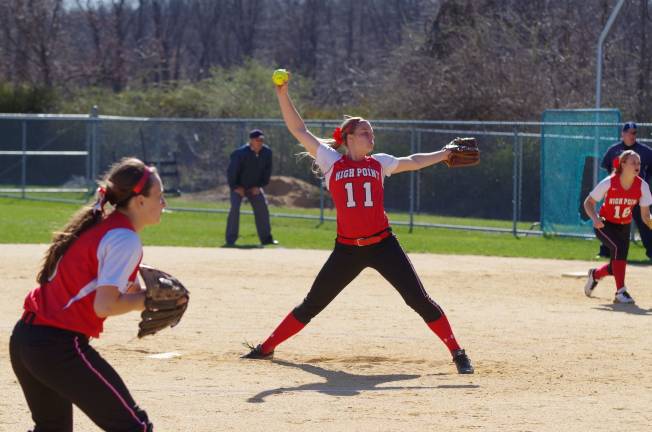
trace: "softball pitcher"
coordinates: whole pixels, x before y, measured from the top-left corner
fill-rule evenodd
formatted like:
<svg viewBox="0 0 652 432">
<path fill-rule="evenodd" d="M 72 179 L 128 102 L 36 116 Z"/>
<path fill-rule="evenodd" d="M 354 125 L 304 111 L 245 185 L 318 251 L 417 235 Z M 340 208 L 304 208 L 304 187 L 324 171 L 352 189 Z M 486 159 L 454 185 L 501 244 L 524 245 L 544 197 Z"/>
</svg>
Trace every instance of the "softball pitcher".
<svg viewBox="0 0 652 432">
<path fill-rule="evenodd" d="M 632 219 L 632 208 L 639 204 L 642 220 L 652 229 L 649 206 L 652 205 L 652 198 L 649 186 L 639 175 L 641 167 L 641 160 L 639 155 L 631 149 L 620 154 L 614 173 L 601 181 L 586 198 L 584 202 L 584 207 L 587 214 L 592 220 L 596 236 L 610 251 L 610 262 L 597 269 L 589 269 L 588 278 L 584 288 L 585 295 L 589 297 L 601 279 L 608 275 L 613 275 L 616 283 L 616 291 L 613 303 L 631 303 L 635 302 L 627 290 L 625 283 L 626 265 L 630 239 L 630 227 Z M 604 202 L 598 214 L 595 204 L 604 198 Z"/>
<path fill-rule="evenodd" d="M 10 341 L 10 356 L 13 369 L 22 388 L 35 425 L 34 431 L 73 431 L 72 405 L 76 405 L 101 429 L 109 431 L 151 431 L 153 427 L 145 412 L 137 406 L 120 376 L 89 344 L 89 339 L 99 337 L 106 317 L 144 309 L 145 296 L 137 281 L 137 270 L 142 257 L 142 245 L 138 234 L 145 226 L 158 223 L 165 204 L 161 180 L 155 170 L 146 166 L 139 159 L 124 159 L 112 167 L 102 182 L 95 205 L 81 209 L 55 237 L 45 256 L 37 281 L 39 285 L 28 294 L 24 302 L 24 313 L 14 328 Z M 104 206 L 107 201 L 116 209 L 105 215 Z"/>
<path fill-rule="evenodd" d="M 443 311 L 427 294 L 409 259 L 392 233 L 384 208 L 383 197 L 383 183 L 385 177 L 402 172 L 416 170 L 447 160 L 450 150 L 444 150 L 398 158 L 387 154 L 368 155 L 374 148 L 374 134 L 371 124 L 365 119 L 358 117 L 347 118 L 333 135 L 333 140 L 323 140 L 313 135 L 306 127 L 289 96 L 287 82 L 275 88 L 284 120 L 288 129 L 314 159 L 324 177 L 324 181 L 332 195 L 337 213 L 337 238 L 334 250 L 317 276 L 309 292 L 301 304 L 292 310 L 264 342 L 254 347 L 242 358 L 255 359 L 271 359 L 276 346 L 301 330 L 337 296 L 363 269 L 370 267 L 375 269 L 394 286 L 405 302 L 421 316 L 428 326 L 443 342 L 451 353 L 458 372 L 462 374 L 472 374 L 474 370 L 464 350 L 460 348 Z M 344 155 L 335 150 L 342 145 L 347 150 Z"/>
</svg>

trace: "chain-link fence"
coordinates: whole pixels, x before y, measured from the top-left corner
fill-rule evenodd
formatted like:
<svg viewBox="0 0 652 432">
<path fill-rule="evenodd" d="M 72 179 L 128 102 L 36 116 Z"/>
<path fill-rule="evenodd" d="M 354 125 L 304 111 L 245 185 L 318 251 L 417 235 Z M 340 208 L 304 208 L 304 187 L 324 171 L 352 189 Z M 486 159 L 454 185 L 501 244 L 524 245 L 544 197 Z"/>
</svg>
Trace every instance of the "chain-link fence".
<svg viewBox="0 0 652 432">
<path fill-rule="evenodd" d="M 135 156 L 159 168 L 167 191 L 180 194 L 184 201 L 173 201 L 172 210 L 224 212 L 228 207 L 226 173 L 230 152 L 247 141 L 247 131 L 254 127 L 264 129 L 266 141 L 273 151 L 273 178 L 291 180 L 288 187 L 301 183 L 311 199 L 272 206 L 272 216 L 314 218 L 324 221 L 333 219 L 332 204 L 318 177 L 312 172 L 312 159 L 300 157 L 301 148 L 279 119 L 186 119 L 110 117 L 106 116 L 0 115 L 0 195 L 37 199 L 61 199 L 75 193 L 74 199 L 85 200 L 95 190 L 94 181 L 114 162 L 125 156 Z M 437 150 L 457 136 L 474 136 L 479 139 L 483 161 L 479 166 L 463 169 L 449 169 L 441 164 L 418 171 L 391 176 L 385 183 L 385 203 L 393 224 L 400 224 L 525 234 L 541 234 L 539 227 L 541 213 L 541 136 L 543 122 L 411 121 L 372 120 L 376 137 L 376 151 L 400 156 Z M 307 121 L 311 132 L 327 138 L 339 121 Z M 639 124 L 639 141 L 650 144 L 651 124 Z M 193 206 L 193 197 L 202 197 L 202 206 Z M 578 125 L 574 123 L 553 123 L 558 126 Z M 564 235 L 585 235 L 567 231 Z M 600 124 L 614 127 L 618 124 Z"/>
</svg>

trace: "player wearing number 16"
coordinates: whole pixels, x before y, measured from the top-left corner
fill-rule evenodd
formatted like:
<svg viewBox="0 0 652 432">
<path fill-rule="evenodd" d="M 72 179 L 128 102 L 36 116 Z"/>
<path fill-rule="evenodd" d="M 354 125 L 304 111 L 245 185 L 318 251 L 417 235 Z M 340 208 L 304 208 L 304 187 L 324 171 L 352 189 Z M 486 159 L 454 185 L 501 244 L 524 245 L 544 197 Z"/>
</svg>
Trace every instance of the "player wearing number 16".
<svg viewBox="0 0 652 432">
<path fill-rule="evenodd" d="M 332 139 L 318 138 L 308 130 L 288 94 L 289 82 L 275 88 L 283 117 L 289 131 L 314 159 L 332 196 L 337 212 L 337 237 L 334 250 L 318 274 L 310 290 L 302 303 L 292 310 L 264 342 L 254 347 L 242 357 L 252 359 L 270 359 L 273 355 L 275 347 L 301 330 L 318 314 L 365 268 L 370 267 L 379 272 L 399 293 L 407 305 L 419 314 L 429 327 L 443 342 L 451 353 L 458 372 L 468 374 L 474 371 L 470 361 L 465 352 L 458 344 L 443 310 L 428 295 L 407 256 L 392 233 L 383 205 L 383 186 L 385 177 L 407 171 L 414 171 L 448 160 L 453 151 L 449 148 L 434 152 L 398 157 L 380 153 L 370 155 L 374 147 L 374 131 L 369 121 L 359 117 L 349 117 L 334 131 Z M 379 315 L 376 323 L 380 327 L 387 323 Z"/>
<path fill-rule="evenodd" d="M 649 186 L 639 175 L 641 168 L 641 160 L 639 155 L 631 149 L 623 152 L 615 162 L 616 168 L 613 174 L 601 181 L 591 192 L 584 202 L 584 207 L 587 214 L 592 220 L 596 236 L 610 251 L 610 262 L 597 269 L 590 269 L 584 290 L 586 296 L 590 297 L 599 280 L 608 275 L 613 275 L 616 283 L 616 291 L 614 303 L 634 303 L 633 299 L 628 292 L 624 282 L 629 243 L 633 207 L 640 204 L 641 219 L 652 229 L 652 224 L 649 207 L 652 203 L 652 198 Z M 596 210 L 596 204 L 604 198 L 604 202 L 598 214 Z"/>
</svg>

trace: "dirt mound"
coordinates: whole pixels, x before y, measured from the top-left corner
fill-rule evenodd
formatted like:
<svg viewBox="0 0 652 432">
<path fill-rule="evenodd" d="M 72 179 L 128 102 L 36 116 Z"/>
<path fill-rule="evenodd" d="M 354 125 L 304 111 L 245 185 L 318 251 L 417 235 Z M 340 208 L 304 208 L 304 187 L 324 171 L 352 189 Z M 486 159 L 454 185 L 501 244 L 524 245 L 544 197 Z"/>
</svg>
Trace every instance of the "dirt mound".
<svg viewBox="0 0 652 432">
<path fill-rule="evenodd" d="M 304 208 L 319 207 L 320 199 L 320 194 L 319 187 L 300 179 L 286 176 L 272 176 L 269 185 L 264 188 L 269 204 L 278 206 L 289 207 L 299 207 Z M 183 197 L 191 200 L 206 201 L 229 201 L 229 189 L 228 185 L 220 185 L 218 187 L 200 192 L 194 193 L 183 194 Z"/>
<path fill-rule="evenodd" d="M 319 207 L 320 199 L 320 192 L 319 187 L 297 178 L 284 176 L 273 176 L 265 190 L 269 203 L 273 205 L 289 207 Z"/>
</svg>

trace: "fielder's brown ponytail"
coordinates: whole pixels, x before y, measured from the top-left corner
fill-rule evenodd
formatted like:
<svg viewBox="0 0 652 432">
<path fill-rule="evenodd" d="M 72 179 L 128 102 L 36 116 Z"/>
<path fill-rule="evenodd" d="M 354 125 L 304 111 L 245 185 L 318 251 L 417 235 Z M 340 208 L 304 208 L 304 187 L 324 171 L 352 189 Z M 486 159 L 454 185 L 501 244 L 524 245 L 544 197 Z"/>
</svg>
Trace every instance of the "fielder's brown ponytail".
<svg viewBox="0 0 652 432">
<path fill-rule="evenodd" d="M 54 275 L 58 262 L 75 240 L 84 232 L 104 219 L 107 215 L 104 209 L 105 202 L 111 203 L 114 209 L 125 208 L 132 197 L 141 194 L 148 196 L 153 180 L 154 168 L 148 167 L 141 161 L 135 158 L 124 158 L 111 167 L 100 183 L 95 203 L 85 206 L 76 213 L 64 227 L 62 231 L 54 233 L 53 240 L 44 257 L 42 266 L 36 281 L 43 286 Z"/>
</svg>

